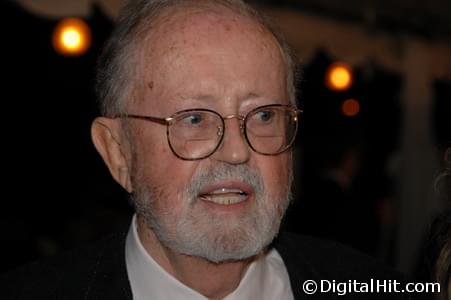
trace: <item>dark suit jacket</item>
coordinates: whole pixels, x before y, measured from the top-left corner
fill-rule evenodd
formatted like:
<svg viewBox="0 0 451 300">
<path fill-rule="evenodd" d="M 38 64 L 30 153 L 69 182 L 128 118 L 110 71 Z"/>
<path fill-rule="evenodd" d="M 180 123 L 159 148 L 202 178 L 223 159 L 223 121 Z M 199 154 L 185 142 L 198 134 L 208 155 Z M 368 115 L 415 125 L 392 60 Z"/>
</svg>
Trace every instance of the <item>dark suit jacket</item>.
<svg viewBox="0 0 451 300">
<path fill-rule="evenodd" d="M 97 299 L 114 300 L 133 299 L 127 275 L 125 259 L 125 242 L 126 232 L 108 238 L 96 244 L 44 261 L 34 263 L 4 275 L 0 279 L 2 287 L 0 291 L 0 299 L 67 300 L 93 300 Z M 289 274 L 292 290 L 296 299 L 413 299 L 415 295 L 399 294 L 348 294 L 344 296 L 339 296 L 335 293 L 308 295 L 302 292 L 302 285 L 305 280 L 315 280 L 319 283 L 321 279 L 335 280 L 339 282 L 346 282 L 350 280 L 368 282 L 370 278 L 381 279 L 400 279 L 399 275 L 372 259 L 340 245 L 311 238 L 288 234 L 280 234 L 273 244 L 283 259 Z"/>
</svg>

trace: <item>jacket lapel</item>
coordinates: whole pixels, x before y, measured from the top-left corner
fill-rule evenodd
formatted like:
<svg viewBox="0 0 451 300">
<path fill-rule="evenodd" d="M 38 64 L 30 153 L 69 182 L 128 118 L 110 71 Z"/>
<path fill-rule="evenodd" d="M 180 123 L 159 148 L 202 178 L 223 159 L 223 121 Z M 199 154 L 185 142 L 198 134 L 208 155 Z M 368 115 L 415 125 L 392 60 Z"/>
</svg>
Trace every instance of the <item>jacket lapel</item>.
<svg viewBox="0 0 451 300">
<path fill-rule="evenodd" d="M 320 274 L 305 260 L 300 252 L 300 247 L 288 235 L 281 233 L 274 243 L 274 246 L 281 256 L 287 269 L 290 279 L 291 288 L 295 299 L 338 299 L 336 295 L 332 293 L 318 293 L 310 295 L 307 294 L 302 291 L 303 283 L 309 280 L 313 280 L 318 283 L 322 279 Z"/>
</svg>

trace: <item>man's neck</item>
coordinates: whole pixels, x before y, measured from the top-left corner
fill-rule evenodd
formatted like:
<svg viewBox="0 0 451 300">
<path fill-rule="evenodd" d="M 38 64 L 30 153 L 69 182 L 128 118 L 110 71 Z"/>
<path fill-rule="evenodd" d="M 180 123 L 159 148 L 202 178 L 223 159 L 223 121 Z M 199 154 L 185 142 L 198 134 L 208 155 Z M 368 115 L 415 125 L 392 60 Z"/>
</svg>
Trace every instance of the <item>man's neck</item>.
<svg viewBox="0 0 451 300">
<path fill-rule="evenodd" d="M 153 232 L 144 223 L 139 217 L 137 224 L 138 234 L 142 244 L 150 256 L 166 271 L 182 283 L 210 299 L 221 299 L 234 291 L 238 286 L 252 260 L 245 260 L 215 264 L 201 258 L 175 253 L 161 244 Z"/>
</svg>

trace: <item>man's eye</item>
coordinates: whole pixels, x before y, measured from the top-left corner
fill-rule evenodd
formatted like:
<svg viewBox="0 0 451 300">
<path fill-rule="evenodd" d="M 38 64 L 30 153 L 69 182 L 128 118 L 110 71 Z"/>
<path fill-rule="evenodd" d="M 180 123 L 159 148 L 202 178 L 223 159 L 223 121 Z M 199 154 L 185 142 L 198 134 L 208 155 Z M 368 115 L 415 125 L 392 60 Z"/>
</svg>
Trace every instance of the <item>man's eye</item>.
<svg viewBox="0 0 451 300">
<path fill-rule="evenodd" d="M 193 114 L 186 115 L 182 120 L 186 125 L 199 125 L 203 120 L 203 119 L 202 115 L 197 113 L 193 113 Z"/>
<path fill-rule="evenodd" d="M 274 112 L 270 111 L 261 111 L 256 113 L 256 118 L 257 120 L 262 122 L 266 122 L 270 121 L 273 117 L 274 116 Z"/>
</svg>

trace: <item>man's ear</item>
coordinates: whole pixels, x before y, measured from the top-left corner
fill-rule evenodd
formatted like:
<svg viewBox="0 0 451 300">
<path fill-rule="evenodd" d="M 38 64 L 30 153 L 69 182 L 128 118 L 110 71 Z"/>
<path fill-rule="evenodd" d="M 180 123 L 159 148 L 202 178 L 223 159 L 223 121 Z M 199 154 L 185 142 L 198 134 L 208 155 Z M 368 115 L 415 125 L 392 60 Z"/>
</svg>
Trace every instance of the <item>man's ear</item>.
<svg viewBox="0 0 451 300">
<path fill-rule="evenodd" d="M 121 128 L 120 120 L 102 117 L 98 117 L 93 122 L 91 128 L 91 136 L 95 147 L 103 159 L 109 169 L 110 172 L 114 179 L 125 189 L 130 193 L 133 191 L 131 182 L 131 178 L 129 162 L 130 162 L 129 158 L 131 157 L 130 148 L 128 145 L 128 141 L 125 140 L 122 127 Z"/>
</svg>

